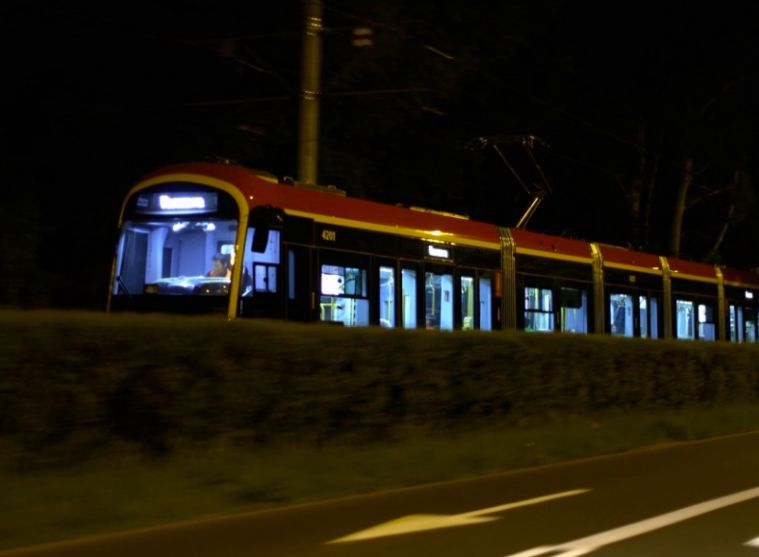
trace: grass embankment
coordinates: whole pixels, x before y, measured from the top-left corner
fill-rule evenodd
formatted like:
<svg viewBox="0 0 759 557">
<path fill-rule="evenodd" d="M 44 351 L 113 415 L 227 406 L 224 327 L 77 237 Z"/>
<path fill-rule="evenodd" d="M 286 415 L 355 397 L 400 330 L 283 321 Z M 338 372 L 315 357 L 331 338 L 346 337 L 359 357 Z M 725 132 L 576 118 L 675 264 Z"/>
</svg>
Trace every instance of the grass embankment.
<svg viewBox="0 0 759 557">
<path fill-rule="evenodd" d="M 701 438 L 759 428 L 759 347 L 516 333 L 437 333 L 425 331 L 354 330 L 322 326 L 210 319 L 41 312 L 0 314 L 0 449 L 3 453 L 0 499 L 0 548 L 110 530 L 492 472 L 597 454 L 605 454 L 666 441 Z"/>
</svg>

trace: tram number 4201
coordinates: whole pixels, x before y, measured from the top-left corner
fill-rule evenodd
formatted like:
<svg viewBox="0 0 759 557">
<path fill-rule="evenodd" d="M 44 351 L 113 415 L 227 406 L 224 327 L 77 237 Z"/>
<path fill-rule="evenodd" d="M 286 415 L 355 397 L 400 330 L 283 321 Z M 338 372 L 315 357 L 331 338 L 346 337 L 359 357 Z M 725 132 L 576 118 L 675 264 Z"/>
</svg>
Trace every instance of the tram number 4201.
<svg viewBox="0 0 759 557">
<path fill-rule="evenodd" d="M 321 233 L 321 236 L 322 240 L 330 242 L 336 242 L 336 231 L 334 230 L 327 229 L 323 229 Z"/>
</svg>

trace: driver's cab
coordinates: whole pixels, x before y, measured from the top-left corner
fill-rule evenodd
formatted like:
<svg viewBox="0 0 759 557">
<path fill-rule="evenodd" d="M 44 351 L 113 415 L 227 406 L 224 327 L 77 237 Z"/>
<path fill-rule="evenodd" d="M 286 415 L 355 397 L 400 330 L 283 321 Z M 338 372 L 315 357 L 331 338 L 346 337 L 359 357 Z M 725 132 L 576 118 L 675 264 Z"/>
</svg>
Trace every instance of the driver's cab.
<svg viewBox="0 0 759 557">
<path fill-rule="evenodd" d="M 237 253 L 236 249 L 239 224 L 239 207 L 230 194 L 210 187 L 189 183 L 169 183 L 149 187 L 133 193 L 125 206 L 115 261 L 110 305 L 112 309 L 150 310 L 192 312 L 227 311 Z"/>
</svg>

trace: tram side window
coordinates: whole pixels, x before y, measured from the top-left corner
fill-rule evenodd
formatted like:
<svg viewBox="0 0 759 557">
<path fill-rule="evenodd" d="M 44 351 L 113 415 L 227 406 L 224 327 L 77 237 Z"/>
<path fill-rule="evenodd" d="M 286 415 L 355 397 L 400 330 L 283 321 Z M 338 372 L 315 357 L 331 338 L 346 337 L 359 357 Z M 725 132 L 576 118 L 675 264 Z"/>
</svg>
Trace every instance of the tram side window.
<svg viewBox="0 0 759 557">
<path fill-rule="evenodd" d="M 369 304 L 367 292 L 367 269 L 326 264 L 321 266 L 320 286 L 321 290 L 320 309 L 320 317 L 322 321 L 339 322 L 347 326 L 367 326 L 369 322 Z"/>
<path fill-rule="evenodd" d="M 610 302 L 610 312 L 611 334 L 615 336 L 624 336 L 631 337 L 634 335 L 633 326 L 633 296 L 622 293 L 611 293 L 609 297 Z"/>
<path fill-rule="evenodd" d="M 738 306 L 731 304 L 729 306 L 729 322 L 730 340 L 733 342 L 748 342 L 752 343 L 757 342 L 757 313 L 755 308 L 749 307 Z"/>
<path fill-rule="evenodd" d="M 653 297 L 640 296 L 639 301 L 641 336 L 642 338 L 658 338 L 658 302 L 657 298 Z"/>
<path fill-rule="evenodd" d="M 461 276 L 461 330 L 470 330 L 474 328 L 474 308 L 475 304 L 474 277 L 468 276 Z"/>
<path fill-rule="evenodd" d="M 288 299 L 295 300 L 296 296 L 296 262 L 295 264 L 296 258 L 294 250 L 288 250 Z"/>
<path fill-rule="evenodd" d="M 379 267 L 379 309 L 380 325 L 387 327 L 395 327 L 395 272 L 392 267 L 384 266 Z"/>
<path fill-rule="evenodd" d="M 745 310 L 745 314 L 746 318 L 745 323 L 745 341 L 753 343 L 757 342 L 757 313 L 756 308 L 750 307 L 752 308 L 747 307 Z"/>
<path fill-rule="evenodd" d="M 553 293 L 551 289 L 547 289 L 532 287 L 525 287 L 525 331 L 534 331 L 545 332 L 554 330 L 553 297 Z"/>
<path fill-rule="evenodd" d="M 492 330 L 492 281 L 490 277 L 480 277 L 479 282 L 479 295 L 480 305 L 479 328 L 488 331 Z"/>
<path fill-rule="evenodd" d="M 402 311 L 403 327 L 408 329 L 417 327 L 417 302 L 416 287 L 417 283 L 416 278 L 416 270 L 407 268 L 401 270 L 402 290 Z"/>
<path fill-rule="evenodd" d="M 698 306 L 698 338 L 705 340 L 716 340 L 716 335 L 713 311 L 712 305 L 700 304 Z"/>
<path fill-rule="evenodd" d="M 736 306 L 731 304 L 728 311 L 729 317 L 729 333 L 731 342 L 743 342 L 743 325 L 742 308 Z"/>
<path fill-rule="evenodd" d="M 678 299 L 676 302 L 676 339 L 695 339 L 695 334 L 694 303 L 691 301 Z"/>
<path fill-rule="evenodd" d="M 265 251 L 261 253 L 253 251 L 252 247 L 255 229 L 250 228 L 247 233 L 243 263 L 241 286 L 241 295 L 246 297 L 253 296 L 257 293 L 277 293 L 277 278 L 280 261 L 280 230 L 269 230 L 268 239 Z"/>
<path fill-rule="evenodd" d="M 562 332 L 583 333 L 588 333 L 587 304 L 587 293 L 583 290 L 573 288 L 561 287 L 561 328 Z"/>
<path fill-rule="evenodd" d="M 426 327 L 430 329 L 453 330 L 453 278 L 451 274 L 441 274 L 430 272 L 425 272 L 425 286 L 426 296 L 425 305 Z"/>
</svg>

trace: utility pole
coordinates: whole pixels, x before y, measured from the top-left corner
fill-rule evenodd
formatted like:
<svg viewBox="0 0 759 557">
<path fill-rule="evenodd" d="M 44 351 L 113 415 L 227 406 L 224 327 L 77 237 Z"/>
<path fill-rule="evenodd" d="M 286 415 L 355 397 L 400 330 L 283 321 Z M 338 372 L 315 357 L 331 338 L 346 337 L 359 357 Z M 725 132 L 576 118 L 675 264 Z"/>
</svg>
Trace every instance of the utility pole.
<svg viewBox="0 0 759 557">
<path fill-rule="evenodd" d="M 319 108 L 321 57 L 321 42 L 323 5 L 321 0 L 304 0 L 305 10 L 305 20 L 302 56 L 301 91 L 299 126 L 297 174 L 297 181 L 306 184 L 317 184 L 318 147 L 319 143 Z"/>
</svg>

